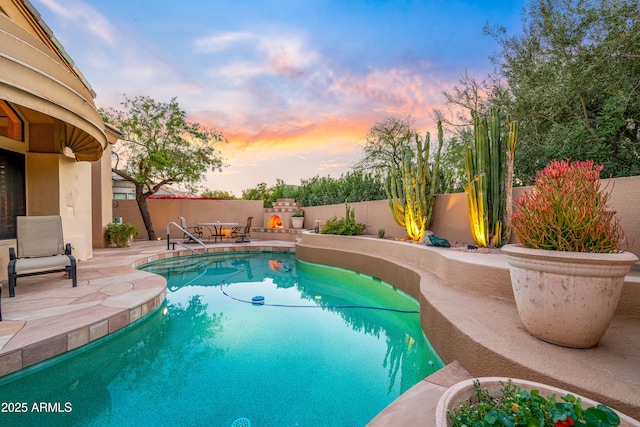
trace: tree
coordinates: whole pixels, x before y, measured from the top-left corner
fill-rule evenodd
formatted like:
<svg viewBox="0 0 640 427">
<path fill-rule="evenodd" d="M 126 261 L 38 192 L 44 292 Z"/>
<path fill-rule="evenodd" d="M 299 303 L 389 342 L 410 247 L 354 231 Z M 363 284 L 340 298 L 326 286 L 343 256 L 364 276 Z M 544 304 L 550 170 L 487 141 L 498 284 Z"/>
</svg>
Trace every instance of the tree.
<svg viewBox="0 0 640 427">
<path fill-rule="evenodd" d="M 368 171 L 379 174 L 383 176 L 388 176 L 391 170 L 401 170 L 405 151 L 405 147 L 410 147 L 414 153 L 417 149 L 415 142 L 415 136 L 417 133 L 413 128 L 413 119 L 408 116 L 403 117 L 395 116 L 389 116 L 382 121 L 374 124 L 367 134 L 362 159 L 355 165 L 354 169 L 360 171 Z"/>
<path fill-rule="evenodd" d="M 259 184 L 254 188 L 246 189 L 242 191 L 242 199 L 247 200 L 262 200 L 264 208 L 271 208 L 278 198 L 288 198 L 297 199 L 298 191 L 295 186 L 286 183 L 281 179 L 276 179 L 276 185 L 271 187 L 267 187 L 267 184 L 263 182 Z"/>
<path fill-rule="evenodd" d="M 384 181 L 379 175 L 360 171 L 353 171 L 342 175 L 338 178 L 324 177 L 317 176 L 310 179 L 302 180 L 298 192 L 298 198 L 301 202 L 303 206 L 315 206 L 331 204 L 351 203 L 365 201 L 386 199 L 386 193 L 384 187 Z"/>
<path fill-rule="evenodd" d="M 523 183 L 531 183 L 537 172 L 553 159 L 571 158 L 575 160 L 593 159 L 596 163 L 604 165 L 604 175 L 625 176 L 640 174 L 640 10 L 637 0 L 532 0 L 526 7 L 521 36 L 509 36 L 503 27 L 486 27 L 485 31 L 497 40 L 502 49 L 492 58 L 498 68 L 496 79 L 503 81 L 506 89 L 504 98 L 493 93 L 492 105 L 502 107 L 520 123 L 519 138 L 519 154 L 516 158 L 516 175 Z"/>
<path fill-rule="evenodd" d="M 208 197 L 213 199 L 230 200 L 235 200 L 237 199 L 234 195 L 227 191 L 221 190 L 214 190 L 208 189 L 201 193 L 202 198 L 203 197 Z"/>
<path fill-rule="evenodd" d="M 492 109 L 507 104 L 504 100 L 507 94 L 504 84 L 497 75 L 490 75 L 480 81 L 469 75 L 466 71 L 459 79 L 457 84 L 449 91 L 442 91 L 445 98 L 447 114 L 442 110 L 435 110 L 435 116 L 437 120 L 442 122 L 451 138 L 445 142 L 441 158 L 441 176 L 443 193 L 463 192 L 466 180 L 465 150 L 474 147 L 474 115 L 486 116 L 490 115 Z"/>
<path fill-rule="evenodd" d="M 267 188 L 267 184 L 264 182 L 260 182 L 256 187 L 248 189 L 242 190 L 242 194 L 241 198 L 244 200 L 262 200 L 265 204 L 268 198 L 267 192 L 268 192 Z"/>
<path fill-rule="evenodd" d="M 443 146 L 439 166 L 441 190 L 444 194 L 463 192 L 466 174 L 465 167 L 465 150 L 469 148 L 473 145 L 473 134 L 472 130 L 466 129 L 459 129 L 459 134 L 448 139 Z"/>
<path fill-rule="evenodd" d="M 163 185 L 180 184 L 192 191 L 196 191 L 196 184 L 202 180 L 208 170 L 221 170 L 223 163 L 222 155 L 213 147 L 216 143 L 227 142 L 226 138 L 217 130 L 186 120 L 186 113 L 179 106 L 175 97 L 168 103 L 157 102 L 149 97 L 141 96 L 131 99 L 126 97 L 121 104 L 123 109 L 99 109 L 104 121 L 121 131 L 123 135 L 119 143 L 114 145 L 112 171 L 135 186 L 137 203 L 150 241 L 156 238 L 146 199 L 157 192 Z"/>
</svg>

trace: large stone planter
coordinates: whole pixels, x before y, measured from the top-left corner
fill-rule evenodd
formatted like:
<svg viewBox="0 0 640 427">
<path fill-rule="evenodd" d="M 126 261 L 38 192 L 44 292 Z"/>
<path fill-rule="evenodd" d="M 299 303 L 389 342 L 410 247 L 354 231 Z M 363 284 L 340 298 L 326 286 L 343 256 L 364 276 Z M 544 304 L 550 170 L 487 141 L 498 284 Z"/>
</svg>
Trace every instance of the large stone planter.
<svg viewBox="0 0 640 427">
<path fill-rule="evenodd" d="M 296 229 L 300 229 L 303 228 L 304 222 L 304 217 L 293 217 L 291 218 L 292 224 L 292 228 Z"/>
<path fill-rule="evenodd" d="M 436 427 L 447 427 L 451 426 L 451 422 L 448 417 L 447 413 L 464 402 L 470 399 L 474 402 L 476 394 L 474 386 L 474 379 L 469 379 L 458 383 L 446 390 L 439 400 L 437 405 L 435 414 L 436 418 Z M 512 382 L 521 389 L 529 391 L 534 390 L 538 390 L 541 396 L 546 397 L 555 394 L 558 402 L 562 396 L 570 393 L 581 400 L 583 408 L 596 407 L 598 402 L 576 394 L 572 392 L 541 383 L 518 379 L 512 379 Z M 484 377 L 478 379 L 482 389 L 487 389 L 493 396 L 501 396 L 501 382 L 505 383 L 510 379 L 498 377 Z M 620 418 L 620 427 L 640 427 L 640 422 L 616 410 L 616 412 Z"/>
<path fill-rule="evenodd" d="M 509 264 L 513 292 L 518 311 L 523 324 L 528 332 L 538 338 L 551 343 L 574 348 L 589 348 L 596 345 L 605 333 L 614 315 L 625 278 L 631 267 L 639 258 L 628 252 L 606 254 L 556 251 L 529 249 L 513 245 L 507 245 L 501 248 Z"/>
</svg>

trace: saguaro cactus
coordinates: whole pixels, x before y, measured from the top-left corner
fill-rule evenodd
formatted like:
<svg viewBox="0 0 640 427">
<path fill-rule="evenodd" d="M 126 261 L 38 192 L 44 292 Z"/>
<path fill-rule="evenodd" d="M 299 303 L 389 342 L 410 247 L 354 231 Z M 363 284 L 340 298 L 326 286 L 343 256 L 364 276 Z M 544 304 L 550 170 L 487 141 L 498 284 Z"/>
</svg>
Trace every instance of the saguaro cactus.
<svg viewBox="0 0 640 427">
<path fill-rule="evenodd" d="M 402 164 L 399 168 L 392 169 L 386 183 L 386 189 L 390 207 L 394 218 L 397 224 L 406 228 L 408 236 L 414 241 L 418 242 L 422 240 L 426 229 L 430 226 L 432 219 L 432 214 L 439 170 L 440 154 L 443 144 L 443 135 L 441 122 L 438 122 L 438 145 L 433 164 L 429 165 L 430 143 L 430 135 L 427 131 L 424 141 L 424 147 L 419 135 L 414 134 L 417 150 L 414 154 L 409 147 L 405 148 Z"/>
<path fill-rule="evenodd" d="M 474 242 L 480 247 L 500 247 L 509 241 L 511 233 L 511 215 L 513 172 L 513 164 L 518 128 L 517 123 L 508 118 L 509 135 L 506 141 L 502 136 L 500 117 L 497 109 L 492 109 L 489 123 L 486 117 L 481 118 L 474 113 L 474 148 L 465 150 L 467 181 L 465 189 L 468 196 L 470 225 Z"/>
</svg>

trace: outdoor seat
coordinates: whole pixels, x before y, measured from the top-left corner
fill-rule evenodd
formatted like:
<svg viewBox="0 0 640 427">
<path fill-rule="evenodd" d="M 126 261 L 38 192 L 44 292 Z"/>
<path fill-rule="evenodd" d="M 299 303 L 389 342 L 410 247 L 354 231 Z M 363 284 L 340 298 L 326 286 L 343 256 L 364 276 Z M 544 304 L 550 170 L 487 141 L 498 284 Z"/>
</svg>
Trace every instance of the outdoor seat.
<svg viewBox="0 0 640 427">
<path fill-rule="evenodd" d="M 183 236 L 185 243 L 192 242 L 194 241 L 192 237 L 188 235 L 190 234 L 200 240 L 201 240 L 203 236 L 203 232 L 202 227 L 198 226 L 188 226 L 185 217 L 180 216 L 179 218 L 181 223 L 181 227 L 189 233 L 184 233 L 184 236 Z"/>
<path fill-rule="evenodd" d="M 17 254 L 13 247 L 9 248 L 8 281 L 10 297 L 14 297 L 17 278 L 59 272 L 66 272 L 68 278 L 72 280 L 73 287 L 77 286 L 76 260 L 72 255 L 72 248 L 70 243 L 64 244 L 62 228 L 62 221 L 60 216 L 17 216 Z"/>
<path fill-rule="evenodd" d="M 233 232 L 232 235 L 235 233 L 236 241 L 236 243 L 240 243 L 249 242 L 251 241 L 247 238 L 250 237 L 250 230 L 252 222 L 253 217 L 251 216 L 249 217 L 248 217 L 246 226 L 242 229 Z"/>
</svg>

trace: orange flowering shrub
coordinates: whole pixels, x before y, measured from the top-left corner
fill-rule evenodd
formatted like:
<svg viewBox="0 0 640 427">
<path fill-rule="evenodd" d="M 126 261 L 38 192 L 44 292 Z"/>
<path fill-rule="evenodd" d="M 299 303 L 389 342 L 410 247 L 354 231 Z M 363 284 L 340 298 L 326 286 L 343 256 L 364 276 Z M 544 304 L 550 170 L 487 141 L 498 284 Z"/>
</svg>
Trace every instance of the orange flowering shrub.
<svg viewBox="0 0 640 427">
<path fill-rule="evenodd" d="M 607 253 L 616 252 L 628 249 L 629 244 L 620 225 L 619 220 L 607 205 L 611 194 L 602 187 L 599 174 L 604 167 L 594 165 L 594 161 L 584 161 L 554 160 L 538 173 L 532 189 L 516 200 L 512 223 L 513 231 L 523 246 L 529 248 L 563 251 Z"/>
</svg>

